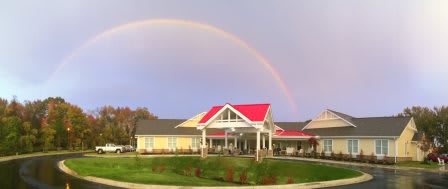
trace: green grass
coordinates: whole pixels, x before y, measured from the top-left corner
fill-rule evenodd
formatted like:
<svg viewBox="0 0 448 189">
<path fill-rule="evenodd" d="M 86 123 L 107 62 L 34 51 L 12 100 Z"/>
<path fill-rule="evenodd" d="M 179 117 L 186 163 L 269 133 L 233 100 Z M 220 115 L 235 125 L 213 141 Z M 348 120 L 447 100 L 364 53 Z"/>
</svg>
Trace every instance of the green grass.
<svg viewBox="0 0 448 189">
<path fill-rule="evenodd" d="M 435 169 L 441 167 L 435 162 L 428 162 L 428 164 L 426 164 L 421 161 L 405 161 L 401 162 L 397 162 L 397 164 L 396 165 L 400 167 L 407 167 L 418 168 Z"/>
<path fill-rule="evenodd" d="M 92 176 L 127 182 L 150 184 L 193 186 L 226 186 L 239 185 L 239 178 L 241 173 L 245 170 L 247 170 L 249 185 L 261 184 L 261 178 L 275 176 L 277 179 L 277 184 L 286 184 L 289 177 L 293 178 L 294 183 L 299 183 L 340 179 L 356 177 L 361 175 L 361 173 L 353 170 L 301 162 L 274 160 L 265 160 L 260 164 L 254 162 L 253 159 L 245 158 L 221 157 L 210 157 L 205 160 L 201 160 L 197 157 L 157 157 L 153 158 L 84 158 L 70 159 L 65 161 L 65 165 L 82 176 Z M 224 182 L 228 168 L 234 169 L 234 182 Z M 165 171 L 161 173 L 157 171 L 153 173 L 152 167 L 158 168 L 164 165 Z M 198 166 L 201 170 L 201 177 L 195 177 L 195 170 Z M 191 176 L 185 175 L 185 170 L 191 169 Z"/>
</svg>

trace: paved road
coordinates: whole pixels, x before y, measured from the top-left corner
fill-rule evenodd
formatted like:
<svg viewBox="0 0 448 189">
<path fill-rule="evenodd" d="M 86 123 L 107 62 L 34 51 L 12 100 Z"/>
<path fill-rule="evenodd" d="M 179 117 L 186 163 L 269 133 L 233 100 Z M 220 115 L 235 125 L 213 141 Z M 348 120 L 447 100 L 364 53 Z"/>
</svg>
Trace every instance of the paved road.
<svg viewBox="0 0 448 189">
<path fill-rule="evenodd" d="M 67 189 L 91 189 L 95 188 L 106 189 L 117 189 L 113 187 L 87 182 L 83 180 L 77 179 L 60 172 L 56 165 L 57 162 L 63 159 L 75 157 L 80 157 L 80 155 L 68 154 L 70 155 L 60 155 L 20 159 L 4 162 L 0 162 L 0 189 L 30 189 L 39 188 L 50 189 L 54 188 Z M 374 176 L 373 180 L 367 182 L 354 185 L 335 187 L 338 188 L 359 188 L 363 189 L 378 188 L 403 188 L 407 189 L 418 188 L 448 188 L 448 173 L 441 174 L 435 173 L 428 173 L 416 171 L 407 171 L 378 168 L 358 167 L 342 165 L 337 165 L 344 167 L 359 170 L 370 174 Z"/>
</svg>

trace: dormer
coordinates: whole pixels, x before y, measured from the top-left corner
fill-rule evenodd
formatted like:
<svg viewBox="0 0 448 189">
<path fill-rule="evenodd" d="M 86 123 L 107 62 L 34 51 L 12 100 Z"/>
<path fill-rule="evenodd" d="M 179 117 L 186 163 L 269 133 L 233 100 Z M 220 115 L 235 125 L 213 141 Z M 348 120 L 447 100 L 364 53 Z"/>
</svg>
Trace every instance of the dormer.
<svg viewBox="0 0 448 189">
<path fill-rule="evenodd" d="M 333 128 L 336 127 L 356 127 L 356 126 L 352 121 L 353 117 L 342 113 L 327 109 L 322 112 L 315 118 L 305 126 L 302 130 L 309 129 Z"/>
</svg>

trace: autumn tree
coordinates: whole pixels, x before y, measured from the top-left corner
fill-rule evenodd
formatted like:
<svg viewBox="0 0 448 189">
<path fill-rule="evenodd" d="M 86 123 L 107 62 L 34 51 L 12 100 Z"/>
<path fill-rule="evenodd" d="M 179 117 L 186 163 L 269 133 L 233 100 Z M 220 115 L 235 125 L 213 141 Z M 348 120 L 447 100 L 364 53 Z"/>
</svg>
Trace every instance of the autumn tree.
<svg viewBox="0 0 448 189">
<path fill-rule="evenodd" d="M 34 146 L 34 145 L 36 142 L 37 129 L 33 128 L 30 122 L 23 122 L 21 130 L 22 130 L 22 134 L 20 137 L 20 146 L 23 150 L 25 152 L 33 152 Z"/>
</svg>

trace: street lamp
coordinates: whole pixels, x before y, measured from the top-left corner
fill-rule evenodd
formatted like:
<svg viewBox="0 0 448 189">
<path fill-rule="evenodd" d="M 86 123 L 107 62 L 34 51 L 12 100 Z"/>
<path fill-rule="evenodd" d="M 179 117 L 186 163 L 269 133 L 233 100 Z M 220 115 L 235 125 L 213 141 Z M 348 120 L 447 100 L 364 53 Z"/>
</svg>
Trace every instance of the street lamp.
<svg viewBox="0 0 448 189">
<path fill-rule="evenodd" d="M 70 138 L 69 131 L 70 133 L 70 128 L 67 128 L 67 138 L 68 142 L 67 147 L 69 151 L 70 149 Z"/>
</svg>

